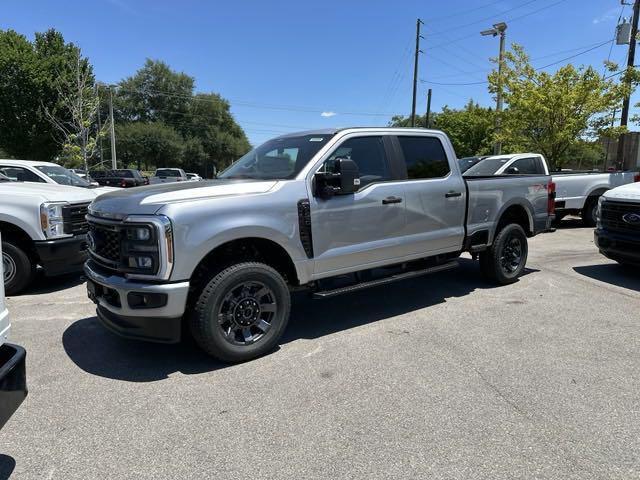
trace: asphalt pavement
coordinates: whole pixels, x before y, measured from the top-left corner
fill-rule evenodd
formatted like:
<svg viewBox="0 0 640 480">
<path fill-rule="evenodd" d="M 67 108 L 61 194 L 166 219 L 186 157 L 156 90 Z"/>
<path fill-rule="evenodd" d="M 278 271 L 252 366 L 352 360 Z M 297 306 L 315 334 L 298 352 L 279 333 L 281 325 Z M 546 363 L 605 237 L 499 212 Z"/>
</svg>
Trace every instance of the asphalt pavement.
<svg viewBox="0 0 640 480">
<path fill-rule="evenodd" d="M 102 328 L 77 276 L 41 280 L 27 294 L 7 299 L 13 324 L 12 341 L 27 347 L 29 397 L 0 433 L 0 479 L 304 479 L 308 478 L 533 479 L 640 479 L 640 271 L 625 270 L 597 253 L 590 229 L 579 228 L 578 222 L 565 221 L 562 229 L 531 240 L 527 273 L 515 284 L 497 288 L 482 280 L 476 263 L 464 257 L 459 269 L 326 300 L 311 300 L 302 293 L 295 296 L 290 325 L 279 349 L 260 359 L 231 367 L 218 363 L 188 345 L 155 345 L 120 339 Z"/>
</svg>

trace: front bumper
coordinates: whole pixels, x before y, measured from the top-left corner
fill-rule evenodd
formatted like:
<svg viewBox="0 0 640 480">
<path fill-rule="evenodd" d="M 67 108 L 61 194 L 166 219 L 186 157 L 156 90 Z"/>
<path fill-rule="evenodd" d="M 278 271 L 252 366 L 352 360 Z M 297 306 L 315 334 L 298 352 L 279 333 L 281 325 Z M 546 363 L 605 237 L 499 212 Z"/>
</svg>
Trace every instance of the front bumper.
<svg viewBox="0 0 640 480">
<path fill-rule="evenodd" d="M 26 380 L 26 351 L 21 347 L 16 345 L 5 343 L 0 346 L 0 430 L 28 395 Z"/>
<path fill-rule="evenodd" d="M 129 280 L 120 276 L 100 273 L 89 260 L 85 265 L 84 270 L 87 277 L 87 284 L 88 296 L 97 306 L 97 314 L 100 321 L 110 330 L 124 337 L 166 343 L 175 343 L 180 341 L 182 317 L 184 313 L 189 289 L 189 282 L 167 283 L 146 283 Z M 150 308 L 131 304 L 131 294 L 136 296 L 147 295 L 156 299 L 163 298 L 159 305 Z"/>
<path fill-rule="evenodd" d="M 35 247 L 42 266 L 46 274 L 50 276 L 82 271 L 84 263 L 88 257 L 86 235 L 76 235 L 72 237 L 35 242 Z"/>
<path fill-rule="evenodd" d="M 603 255 L 613 260 L 640 265 L 640 236 L 616 233 L 601 229 L 594 230 L 594 241 Z"/>
</svg>

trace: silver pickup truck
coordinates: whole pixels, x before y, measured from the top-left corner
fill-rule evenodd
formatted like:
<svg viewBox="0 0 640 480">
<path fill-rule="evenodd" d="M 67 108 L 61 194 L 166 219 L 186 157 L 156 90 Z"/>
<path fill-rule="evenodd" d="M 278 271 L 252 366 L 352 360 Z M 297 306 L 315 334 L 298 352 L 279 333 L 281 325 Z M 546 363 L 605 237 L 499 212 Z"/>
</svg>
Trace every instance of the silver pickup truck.
<svg viewBox="0 0 640 480">
<path fill-rule="evenodd" d="M 278 137 L 252 150 L 212 181 L 176 183 L 110 193 L 97 198 L 89 207 L 89 259 L 85 265 L 89 297 L 97 304 L 97 316 L 106 327 L 125 337 L 164 342 L 180 341 L 183 321 L 200 347 L 223 361 L 241 361 L 266 353 L 276 345 L 289 320 L 291 289 L 306 288 L 318 299 L 455 267 L 459 254 L 470 251 L 487 277 L 500 285 L 514 282 L 523 271 L 527 257 L 527 238 L 549 229 L 553 218 L 554 190 L 548 174 L 463 179 L 449 138 L 441 131 L 399 128 L 351 128 L 302 132 Z"/>
</svg>

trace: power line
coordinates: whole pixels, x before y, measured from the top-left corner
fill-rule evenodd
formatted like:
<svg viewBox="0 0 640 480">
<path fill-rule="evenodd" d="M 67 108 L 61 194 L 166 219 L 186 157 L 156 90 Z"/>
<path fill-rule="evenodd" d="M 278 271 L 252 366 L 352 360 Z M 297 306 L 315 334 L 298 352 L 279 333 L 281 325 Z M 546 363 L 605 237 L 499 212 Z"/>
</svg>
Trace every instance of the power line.
<svg viewBox="0 0 640 480">
<path fill-rule="evenodd" d="M 472 9 L 461 10 L 453 13 L 438 17 L 436 17 L 426 21 L 425 23 L 429 24 L 438 21 L 438 22 L 444 19 L 455 17 L 466 14 L 474 12 L 482 9 L 488 7 L 501 3 L 503 3 L 503 0 L 498 0 L 487 4 L 481 5 Z"/>
</svg>

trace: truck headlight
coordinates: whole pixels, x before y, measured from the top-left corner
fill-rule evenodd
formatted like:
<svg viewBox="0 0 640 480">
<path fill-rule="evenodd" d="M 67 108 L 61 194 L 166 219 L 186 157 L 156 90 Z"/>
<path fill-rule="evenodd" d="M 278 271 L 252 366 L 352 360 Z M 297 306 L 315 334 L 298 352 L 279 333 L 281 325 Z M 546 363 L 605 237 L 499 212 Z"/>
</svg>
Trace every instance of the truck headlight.
<svg viewBox="0 0 640 480">
<path fill-rule="evenodd" d="M 123 222 L 124 235 L 122 237 L 123 244 L 122 248 L 123 262 L 127 278 L 149 278 L 153 277 L 165 279 L 170 275 L 173 265 L 173 239 L 171 223 L 167 217 L 160 215 L 154 216 L 130 215 Z"/>
<path fill-rule="evenodd" d="M 598 206 L 596 212 L 596 229 L 602 229 L 602 215 L 601 217 L 602 206 L 605 200 L 603 196 L 600 196 L 598 200 Z"/>
<path fill-rule="evenodd" d="M 46 202 L 40 205 L 40 220 L 42 231 L 46 238 L 55 238 L 68 236 L 64 231 L 63 208 L 69 203 L 65 202 Z"/>
</svg>

